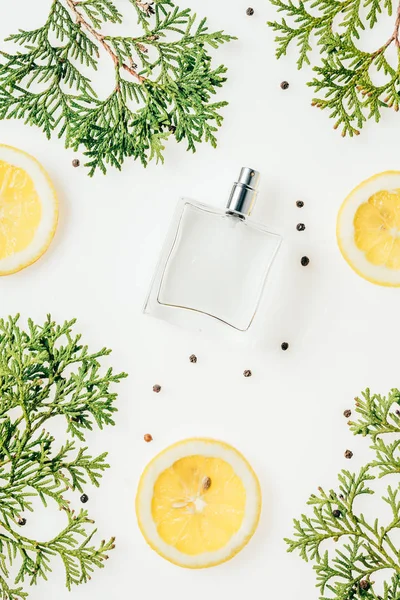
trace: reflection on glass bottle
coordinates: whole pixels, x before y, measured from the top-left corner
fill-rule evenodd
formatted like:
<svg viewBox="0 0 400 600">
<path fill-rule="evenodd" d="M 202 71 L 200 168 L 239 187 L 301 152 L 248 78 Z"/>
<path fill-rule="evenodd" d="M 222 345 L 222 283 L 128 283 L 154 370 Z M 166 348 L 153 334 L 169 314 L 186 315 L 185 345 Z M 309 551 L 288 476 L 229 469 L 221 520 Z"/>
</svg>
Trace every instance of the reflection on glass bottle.
<svg viewBox="0 0 400 600">
<path fill-rule="evenodd" d="M 246 331 L 250 326 L 257 311 L 270 267 L 281 243 L 281 237 L 248 218 L 255 203 L 259 178 L 259 172 L 249 168 L 242 168 L 238 181 L 234 184 L 226 209 L 222 210 L 188 199 L 181 199 L 145 305 L 145 312 L 169 320 L 169 311 L 194 311 L 214 318 L 240 331 Z"/>
</svg>

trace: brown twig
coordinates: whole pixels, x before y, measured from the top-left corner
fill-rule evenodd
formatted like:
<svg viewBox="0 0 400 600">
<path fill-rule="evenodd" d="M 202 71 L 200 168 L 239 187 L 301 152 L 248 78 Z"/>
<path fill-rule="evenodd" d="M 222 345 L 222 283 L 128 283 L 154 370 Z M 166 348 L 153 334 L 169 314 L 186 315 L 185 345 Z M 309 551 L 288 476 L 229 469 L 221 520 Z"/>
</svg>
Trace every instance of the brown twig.
<svg viewBox="0 0 400 600">
<path fill-rule="evenodd" d="M 397 8 L 397 15 L 395 23 L 395 28 L 392 36 L 395 41 L 397 47 L 399 48 L 400 46 L 399 34 L 400 26 L 400 1 L 399 4 Z"/>
<path fill-rule="evenodd" d="M 400 48 L 400 41 L 399 37 L 400 29 L 400 0 L 397 9 L 395 25 L 394 29 L 392 34 L 385 44 L 379 48 L 379 49 L 372 53 L 372 59 L 383 52 L 391 45 L 394 40 L 397 48 Z"/>
<path fill-rule="evenodd" d="M 128 72 L 141 83 L 146 79 L 138 73 L 134 68 L 125 63 L 121 63 L 117 56 L 105 39 L 104 35 L 95 30 L 85 19 L 81 13 L 77 9 L 78 0 L 66 0 L 68 6 L 74 14 L 76 19 L 76 22 L 86 29 L 102 46 L 111 57 L 116 68 L 122 68 Z"/>
<path fill-rule="evenodd" d="M 153 2 L 142 2 L 139 0 L 135 0 L 137 6 L 148 16 L 155 13 L 155 12 L 152 6 L 155 3 Z"/>
</svg>

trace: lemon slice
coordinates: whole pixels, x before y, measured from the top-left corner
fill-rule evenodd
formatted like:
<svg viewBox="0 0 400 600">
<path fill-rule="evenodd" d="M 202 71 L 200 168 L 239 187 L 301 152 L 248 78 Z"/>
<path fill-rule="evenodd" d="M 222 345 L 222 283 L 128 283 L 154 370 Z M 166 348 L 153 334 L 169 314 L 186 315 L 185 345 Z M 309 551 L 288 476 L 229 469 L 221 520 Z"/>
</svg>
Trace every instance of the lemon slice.
<svg viewBox="0 0 400 600">
<path fill-rule="evenodd" d="M 350 266 L 362 277 L 378 285 L 395 287 L 400 286 L 400 172 L 394 171 L 388 171 L 376 175 L 363 182 L 351 192 L 344 202 L 339 212 L 337 223 L 337 239 L 339 247 L 343 256 Z"/>
<path fill-rule="evenodd" d="M 192 568 L 205 568 L 220 564 L 230 559 L 246 545 L 256 530 L 261 510 L 261 489 L 256 475 L 246 460 L 237 450 L 225 443 L 210 439 L 195 438 L 182 441 L 164 450 L 151 461 L 141 476 L 136 499 L 136 511 L 140 529 L 147 542 L 156 552 L 169 561 L 183 567 Z"/>
<path fill-rule="evenodd" d="M 35 158 L 18 149 L 0 144 L 0 275 L 6 275 L 17 272 L 38 260 L 47 249 L 55 233 L 58 217 L 58 203 L 55 191 L 51 181 L 43 168 Z"/>
</svg>

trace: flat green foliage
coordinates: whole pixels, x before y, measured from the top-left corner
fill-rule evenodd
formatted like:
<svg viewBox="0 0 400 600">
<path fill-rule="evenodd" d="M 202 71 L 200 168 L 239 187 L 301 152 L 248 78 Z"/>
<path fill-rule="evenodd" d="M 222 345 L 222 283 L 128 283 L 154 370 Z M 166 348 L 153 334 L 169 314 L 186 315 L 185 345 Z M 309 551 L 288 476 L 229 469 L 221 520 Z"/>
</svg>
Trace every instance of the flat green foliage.
<svg viewBox="0 0 400 600">
<path fill-rule="evenodd" d="M 359 420 L 348 422 L 353 434 L 371 437 L 374 459 L 356 473 L 344 470 L 339 474 L 336 489 L 325 490 L 318 487 L 318 495 L 312 494 L 308 502 L 311 509 L 311 516 L 303 514 L 300 519 L 294 521 L 294 537 L 286 540 L 289 552 L 297 551 L 304 560 L 313 562 L 321 599 L 346 600 L 356 599 L 381 600 L 398 600 L 400 596 L 400 549 L 395 542 L 400 526 L 400 409 L 400 390 L 394 389 L 386 396 L 374 395 L 367 389 L 360 398 L 356 398 L 356 410 Z M 370 487 L 373 479 L 389 476 L 395 476 L 382 499 L 390 507 L 391 517 L 384 522 L 377 517 L 370 522 L 357 508 L 357 498 L 375 493 Z M 382 587 L 375 584 L 374 577 L 379 571 L 384 571 L 386 581 Z M 340 510 L 340 517 L 333 513 Z"/>
<path fill-rule="evenodd" d="M 396 16 L 393 15 L 394 27 L 393 33 L 382 41 L 382 45 L 371 52 L 367 52 L 358 48 L 358 42 L 363 31 L 375 26 L 381 13 L 392 16 L 393 9 L 392 0 L 300 0 L 296 2 L 289 0 L 270 0 L 280 13 L 284 13 L 285 17 L 277 21 L 267 23 L 277 34 L 275 39 L 277 44 L 276 56 L 279 58 L 287 53 L 289 47 L 296 46 L 298 54 L 297 65 L 299 69 L 311 63 L 311 54 L 314 49 L 319 49 L 321 59 L 313 68 L 315 75 L 309 83 L 317 95 L 312 101 L 313 105 L 327 111 L 334 120 L 334 128 L 340 130 L 343 136 L 358 135 L 367 119 L 380 120 L 382 108 L 392 108 L 398 112 L 400 80 L 399 7 Z M 396 64 L 392 64 L 388 57 L 388 49 L 391 45 L 395 48 Z"/>
<path fill-rule="evenodd" d="M 7 39 L 17 48 L 14 53 L 0 52 L 0 119 L 20 119 L 43 130 L 48 139 L 54 134 L 65 138 L 65 146 L 77 150 L 83 146 L 90 176 L 98 169 L 105 173 L 108 165 L 120 169 L 126 157 L 138 159 L 146 166 L 151 159 L 162 162 L 166 139 L 172 136 L 179 142 L 186 141 L 188 150 L 195 152 L 197 143 L 205 141 L 216 147 L 216 132 L 222 121 L 220 110 L 227 103 L 223 101 L 213 102 L 212 97 L 225 81 L 226 68 L 222 65 L 213 67 L 209 51 L 234 38 L 221 31 L 209 32 L 205 19 L 198 20 L 189 8 L 181 9 L 171 0 L 148 2 L 129 0 L 126 4 L 140 25 L 141 33 L 138 37 L 110 36 L 101 31 L 106 23 L 121 24 L 124 18 L 111 0 L 53 0 L 45 25 L 33 30 L 21 30 Z M 113 88 L 107 97 L 99 99 L 88 74 L 108 61 L 115 74 Z"/>
<path fill-rule="evenodd" d="M 47 579 L 53 557 L 60 558 L 65 568 L 67 588 L 86 582 L 95 568 L 102 567 L 108 551 L 114 547 L 114 538 L 94 545 L 92 539 L 96 532 L 86 509 L 75 514 L 64 495 L 67 490 L 82 492 L 88 483 L 99 486 L 103 471 L 109 467 L 106 461 L 107 452 L 92 458 L 86 446 L 78 447 L 80 442 L 84 442 L 86 431 L 114 424 L 113 417 L 116 394 L 109 389 L 111 384 L 118 383 L 126 374 L 114 374 L 111 368 L 102 373 L 100 359 L 111 352 L 105 348 L 91 355 L 81 343 L 79 335 L 72 335 L 73 320 L 58 327 L 49 317 L 41 327 L 29 320 L 27 332 L 18 327 L 18 317 L 0 321 L 0 600 L 18 600 L 28 597 L 23 583 L 35 584 L 41 579 Z M 52 539 L 36 541 L 28 536 L 29 522 L 25 529 L 20 523 L 22 518 L 29 520 L 29 513 L 34 511 L 32 499 L 38 497 L 45 507 L 63 509 L 66 519 L 65 528 Z M 53 417 L 64 417 L 67 431 L 66 441 L 61 447 L 45 427 Z"/>
</svg>

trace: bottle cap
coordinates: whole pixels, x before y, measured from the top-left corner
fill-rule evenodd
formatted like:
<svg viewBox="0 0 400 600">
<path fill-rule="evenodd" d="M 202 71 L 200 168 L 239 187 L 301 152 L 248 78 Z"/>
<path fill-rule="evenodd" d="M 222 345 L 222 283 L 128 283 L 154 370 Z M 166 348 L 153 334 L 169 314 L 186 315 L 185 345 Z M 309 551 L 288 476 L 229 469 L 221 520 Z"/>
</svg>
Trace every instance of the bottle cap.
<svg viewBox="0 0 400 600">
<path fill-rule="evenodd" d="M 234 183 L 227 205 L 227 212 L 230 214 L 234 214 L 244 217 L 250 215 L 255 203 L 258 191 L 257 191 L 260 175 L 256 170 L 246 167 L 242 167 L 238 181 Z"/>
</svg>

